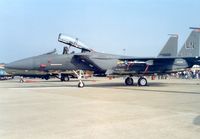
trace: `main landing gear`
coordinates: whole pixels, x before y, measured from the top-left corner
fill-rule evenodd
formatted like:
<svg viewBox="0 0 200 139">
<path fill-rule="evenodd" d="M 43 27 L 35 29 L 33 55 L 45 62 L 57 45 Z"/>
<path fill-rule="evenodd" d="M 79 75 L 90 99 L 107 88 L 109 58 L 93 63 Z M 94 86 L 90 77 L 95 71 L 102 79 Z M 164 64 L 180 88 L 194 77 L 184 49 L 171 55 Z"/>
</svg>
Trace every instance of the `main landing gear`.
<svg viewBox="0 0 200 139">
<path fill-rule="evenodd" d="M 147 86 L 147 79 L 143 77 L 140 77 L 138 80 L 138 85 L 141 86 Z"/>
<path fill-rule="evenodd" d="M 62 82 L 71 80 L 70 79 L 68 75 L 61 74 L 60 82 L 61 81 Z"/>
<path fill-rule="evenodd" d="M 128 86 L 134 85 L 132 84 L 134 83 L 133 78 L 129 77 L 128 77 L 125 79 L 125 84 Z"/>
<path fill-rule="evenodd" d="M 139 86 L 147 86 L 147 79 L 143 77 L 139 77 L 137 84 Z M 128 86 L 130 86 L 134 84 L 134 81 L 132 77 L 127 77 L 125 80 L 125 84 Z"/>
</svg>

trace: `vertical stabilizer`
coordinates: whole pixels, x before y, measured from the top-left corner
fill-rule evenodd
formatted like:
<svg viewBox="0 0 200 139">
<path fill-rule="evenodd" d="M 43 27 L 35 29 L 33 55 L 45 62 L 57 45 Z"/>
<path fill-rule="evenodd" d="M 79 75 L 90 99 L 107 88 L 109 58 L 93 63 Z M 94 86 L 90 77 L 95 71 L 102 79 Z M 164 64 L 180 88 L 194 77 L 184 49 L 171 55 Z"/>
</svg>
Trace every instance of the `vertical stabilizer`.
<svg viewBox="0 0 200 139">
<path fill-rule="evenodd" d="M 177 56 L 178 41 L 178 35 L 173 34 L 169 34 L 171 35 L 167 42 L 162 49 L 159 54 L 158 57 L 173 57 Z"/>
<path fill-rule="evenodd" d="M 200 45 L 200 28 L 192 28 L 190 29 L 194 29 L 190 34 L 186 41 L 182 47 L 178 54 L 178 56 L 183 57 L 193 57 L 200 56 L 199 53 L 200 55 L 200 47 L 199 49 Z"/>
</svg>

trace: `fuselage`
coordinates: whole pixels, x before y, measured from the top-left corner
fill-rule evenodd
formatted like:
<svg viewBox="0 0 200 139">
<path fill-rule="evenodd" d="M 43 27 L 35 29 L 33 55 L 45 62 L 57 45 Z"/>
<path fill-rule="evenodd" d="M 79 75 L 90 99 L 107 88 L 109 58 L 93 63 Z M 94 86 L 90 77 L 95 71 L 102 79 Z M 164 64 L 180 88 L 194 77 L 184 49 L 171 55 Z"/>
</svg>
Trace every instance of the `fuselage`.
<svg viewBox="0 0 200 139">
<path fill-rule="evenodd" d="M 137 74 L 144 74 L 163 73 L 167 73 L 179 71 L 192 67 L 195 63 L 199 64 L 199 57 L 183 58 L 185 57 L 153 58 L 136 58 L 125 56 L 101 53 L 93 51 L 88 52 L 73 54 L 66 54 L 62 55 L 54 54 L 46 54 L 32 57 L 20 60 L 7 64 L 5 68 L 24 70 L 36 70 L 43 71 L 58 70 L 62 71 L 71 70 L 86 70 L 93 71 L 96 73 L 106 73 L 107 70 L 111 70 L 111 74 L 128 74 L 132 75 Z M 120 60 L 123 64 L 118 64 Z M 150 64 L 148 64 L 150 60 Z"/>
<path fill-rule="evenodd" d="M 92 52 L 79 53 L 75 54 L 67 54 L 63 55 L 55 54 L 48 54 L 37 56 L 32 57 L 16 61 L 6 64 L 6 68 L 12 69 L 25 70 L 38 70 L 42 71 L 57 70 L 94 70 L 94 67 L 98 67 L 98 69 L 96 68 L 99 72 L 104 72 L 108 69 L 112 68 L 117 65 L 117 60 L 123 56 L 109 54 L 105 54 L 92 51 Z M 85 61 L 89 59 L 90 60 L 89 64 L 87 61 Z M 84 58 L 78 57 L 81 56 L 79 55 L 84 56 Z"/>
</svg>

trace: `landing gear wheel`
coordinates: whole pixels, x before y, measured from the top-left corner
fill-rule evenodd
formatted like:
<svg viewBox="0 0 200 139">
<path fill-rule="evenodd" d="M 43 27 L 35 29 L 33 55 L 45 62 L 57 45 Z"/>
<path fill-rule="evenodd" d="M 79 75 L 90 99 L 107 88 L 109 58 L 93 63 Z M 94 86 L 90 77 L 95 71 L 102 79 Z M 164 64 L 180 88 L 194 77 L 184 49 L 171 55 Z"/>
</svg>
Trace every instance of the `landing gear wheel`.
<svg viewBox="0 0 200 139">
<path fill-rule="evenodd" d="M 69 81 L 70 80 L 69 76 L 65 76 L 65 81 Z"/>
<path fill-rule="evenodd" d="M 133 85 L 133 79 L 131 77 L 127 77 L 125 80 L 125 84 L 129 86 Z"/>
<path fill-rule="evenodd" d="M 70 80 L 69 76 L 61 76 L 60 80 L 63 82 L 64 81 L 69 81 Z"/>
<path fill-rule="evenodd" d="M 141 86 L 147 86 L 147 79 L 143 77 L 140 77 L 138 80 L 138 85 Z"/>
<path fill-rule="evenodd" d="M 79 81 L 78 86 L 79 88 L 83 88 L 85 85 L 83 81 Z"/>
</svg>

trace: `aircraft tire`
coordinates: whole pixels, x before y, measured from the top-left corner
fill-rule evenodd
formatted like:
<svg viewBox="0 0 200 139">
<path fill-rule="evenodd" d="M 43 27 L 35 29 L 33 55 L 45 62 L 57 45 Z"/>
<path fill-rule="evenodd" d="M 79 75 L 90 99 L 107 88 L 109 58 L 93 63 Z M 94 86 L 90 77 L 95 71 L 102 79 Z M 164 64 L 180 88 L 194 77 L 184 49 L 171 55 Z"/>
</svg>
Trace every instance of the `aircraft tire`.
<svg viewBox="0 0 200 139">
<path fill-rule="evenodd" d="M 69 76 L 65 76 L 65 80 L 68 81 L 70 80 Z"/>
<path fill-rule="evenodd" d="M 125 84 L 128 86 L 134 85 L 133 84 L 134 82 L 132 78 L 131 77 L 127 77 L 125 80 Z"/>
<path fill-rule="evenodd" d="M 78 86 L 79 88 L 83 88 L 85 86 L 84 82 L 80 81 L 79 80 Z"/>
<path fill-rule="evenodd" d="M 138 85 L 141 86 L 147 86 L 147 79 L 143 77 L 140 77 L 138 80 Z"/>
<path fill-rule="evenodd" d="M 70 80 L 69 76 L 62 75 L 60 79 L 62 81 L 60 82 L 69 81 Z"/>
<path fill-rule="evenodd" d="M 60 79 L 61 82 L 68 81 L 70 80 L 69 76 L 67 75 L 62 75 Z"/>
</svg>

